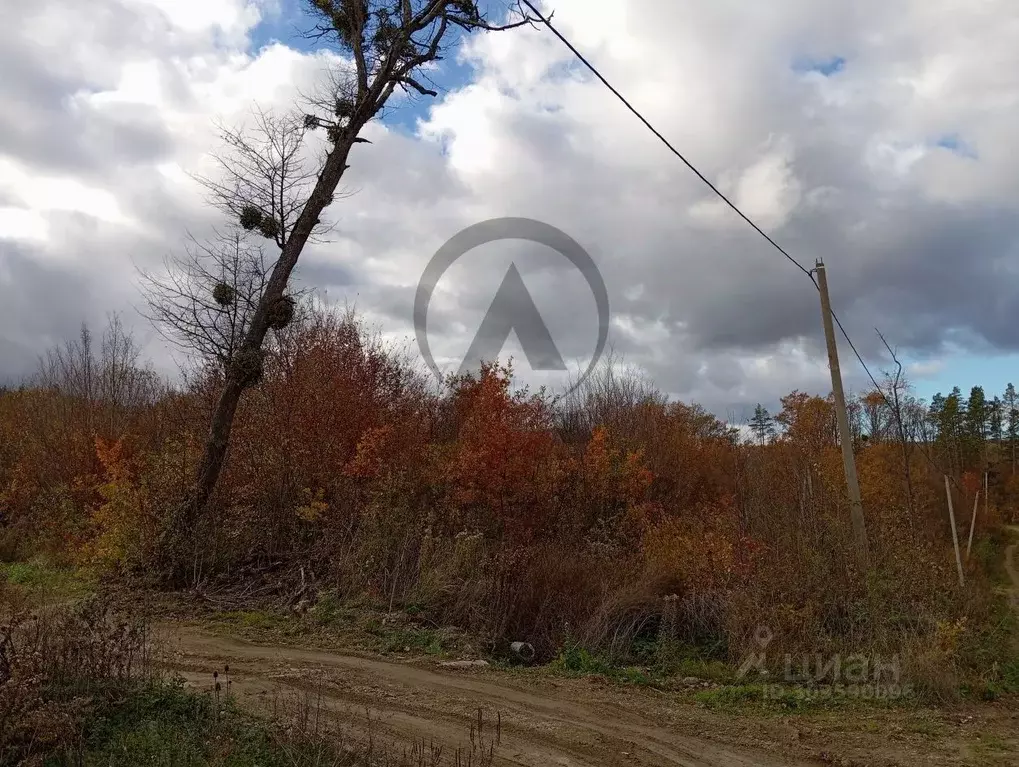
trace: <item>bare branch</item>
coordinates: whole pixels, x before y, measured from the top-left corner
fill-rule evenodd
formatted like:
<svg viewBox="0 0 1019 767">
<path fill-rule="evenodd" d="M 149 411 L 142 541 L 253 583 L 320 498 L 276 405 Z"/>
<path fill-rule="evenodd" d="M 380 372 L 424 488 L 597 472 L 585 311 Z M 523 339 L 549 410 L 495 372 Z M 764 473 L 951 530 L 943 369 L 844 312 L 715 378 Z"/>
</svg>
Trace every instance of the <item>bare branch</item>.
<svg viewBox="0 0 1019 767">
<path fill-rule="evenodd" d="M 896 425 L 903 462 L 903 471 L 907 497 L 907 510 L 911 532 L 914 528 L 913 514 L 914 510 L 914 494 L 912 482 L 911 467 L 912 441 L 911 436 L 907 435 L 905 426 L 903 422 L 903 405 L 900 393 L 908 388 L 903 379 L 903 367 L 895 352 L 879 329 L 874 329 L 890 355 L 897 368 L 894 378 L 886 373 L 886 378 L 891 379 L 889 385 L 893 400 L 889 403 L 885 397 L 886 403 L 890 404 L 891 413 Z"/>
<path fill-rule="evenodd" d="M 164 338 L 182 350 L 198 354 L 205 362 L 221 367 L 227 364 L 240 346 L 266 285 L 270 266 L 263 245 L 245 238 L 239 230 L 231 235 L 220 235 L 212 243 L 200 243 L 192 238 L 184 253 L 166 260 L 164 273 L 142 272 L 143 290 L 148 306 L 146 315 Z"/>
<path fill-rule="evenodd" d="M 435 97 L 438 95 L 437 91 L 426 88 L 410 76 L 405 76 L 397 79 L 397 82 L 402 85 L 409 86 L 422 95 Z"/>
<path fill-rule="evenodd" d="M 285 247 L 299 213 L 306 205 L 318 177 L 309 161 L 306 134 L 311 127 L 304 118 L 293 114 L 276 115 L 257 108 L 252 113 L 251 125 L 239 127 L 219 126 L 221 139 L 227 149 L 214 158 L 219 171 L 216 177 L 198 175 L 194 177 L 208 192 L 210 203 L 224 211 L 234 221 L 272 241 L 280 251 Z M 242 221 L 246 211 L 254 211 L 258 214 Z M 317 234 L 329 227 L 320 225 Z"/>
</svg>

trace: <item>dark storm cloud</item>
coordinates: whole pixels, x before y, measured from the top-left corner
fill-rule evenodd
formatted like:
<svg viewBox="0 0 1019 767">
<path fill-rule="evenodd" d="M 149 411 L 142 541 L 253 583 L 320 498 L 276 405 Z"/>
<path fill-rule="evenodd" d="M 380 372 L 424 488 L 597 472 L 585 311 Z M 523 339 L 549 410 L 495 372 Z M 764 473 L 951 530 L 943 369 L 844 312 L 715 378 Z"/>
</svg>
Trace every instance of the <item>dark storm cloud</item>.
<svg viewBox="0 0 1019 767">
<path fill-rule="evenodd" d="M 295 275 L 295 280 L 302 288 L 315 291 L 339 289 L 343 291 L 351 287 L 355 287 L 354 276 L 348 268 L 340 264 L 318 261 L 311 261 L 304 263 L 299 263 Z"/>
<path fill-rule="evenodd" d="M 0 338 L 3 344 L 0 350 L 0 381 L 12 382 L 32 373 L 45 347 L 73 337 L 84 321 L 95 318 L 96 309 L 89 285 L 91 278 L 79 267 L 47 264 L 38 251 L 22 245 L 0 240 Z"/>
</svg>

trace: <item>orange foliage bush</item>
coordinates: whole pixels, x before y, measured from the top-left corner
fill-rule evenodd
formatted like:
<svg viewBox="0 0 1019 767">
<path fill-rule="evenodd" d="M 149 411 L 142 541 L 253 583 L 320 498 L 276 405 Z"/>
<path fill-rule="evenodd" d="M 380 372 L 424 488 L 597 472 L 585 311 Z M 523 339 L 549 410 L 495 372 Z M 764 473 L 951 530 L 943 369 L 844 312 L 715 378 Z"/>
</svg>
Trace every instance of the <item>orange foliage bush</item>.
<svg viewBox="0 0 1019 767">
<path fill-rule="evenodd" d="M 887 641 L 904 621 L 915 631 L 982 610 L 984 582 L 974 561 L 966 591 L 955 586 L 941 475 L 916 450 L 905 458 L 900 443 L 877 432 L 882 416 L 878 399 L 865 397 L 856 415 L 869 421 L 869 439 L 856 444 L 875 574 L 869 587 L 853 556 L 837 431 L 831 400 L 794 392 L 782 400 L 781 434 L 771 445 L 748 444 L 736 431 L 699 407 L 669 401 L 647 384 L 607 368 L 562 401 L 514 388 L 512 368 L 490 364 L 474 375 L 455 376 L 438 392 L 411 362 L 366 329 L 355 316 L 318 311 L 288 328 L 273 341 L 261 383 L 244 396 L 233 431 L 227 466 L 192 550 L 181 554 L 194 578 L 245 577 L 271 567 L 350 596 L 368 595 L 386 606 L 415 603 L 442 620 L 499 637 L 527 638 L 548 655 L 568 640 L 621 652 L 637 638 L 702 643 L 736 656 L 750 648 L 755 626 L 768 624 L 790 649 Z M 189 487 L 216 389 L 215 373 L 201 374 L 179 393 L 160 389 L 138 367 L 88 358 L 85 338 L 32 387 L 0 395 L 0 554 L 10 557 L 46 552 L 117 573 L 149 570 L 170 554 L 160 549 L 160 532 Z M 134 370 L 133 377 L 99 392 L 80 389 L 80 366 L 91 366 L 99 378 Z M 994 496 L 995 507 L 1017 496 L 1014 480 Z M 968 474 L 960 479 L 966 492 L 976 492 Z"/>
</svg>

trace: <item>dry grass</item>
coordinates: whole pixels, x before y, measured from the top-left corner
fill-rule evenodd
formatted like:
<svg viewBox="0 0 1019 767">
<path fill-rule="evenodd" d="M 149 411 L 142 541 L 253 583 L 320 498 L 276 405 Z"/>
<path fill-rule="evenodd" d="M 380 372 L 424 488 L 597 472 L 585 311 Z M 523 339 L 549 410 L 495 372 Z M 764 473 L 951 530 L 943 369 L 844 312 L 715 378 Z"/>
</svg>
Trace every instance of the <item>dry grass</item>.
<svg viewBox="0 0 1019 767">
<path fill-rule="evenodd" d="M 151 677 L 150 645 L 146 626 L 123 618 L 105 607 L 94 598 L 72 607 L 49 607 L 33 610 L 29 596 L 0 585 L 0 763 L 32 763 L 48 753 L 70 753 L 80 747 L 85 717 L 102 709 Z"/>
</svg>

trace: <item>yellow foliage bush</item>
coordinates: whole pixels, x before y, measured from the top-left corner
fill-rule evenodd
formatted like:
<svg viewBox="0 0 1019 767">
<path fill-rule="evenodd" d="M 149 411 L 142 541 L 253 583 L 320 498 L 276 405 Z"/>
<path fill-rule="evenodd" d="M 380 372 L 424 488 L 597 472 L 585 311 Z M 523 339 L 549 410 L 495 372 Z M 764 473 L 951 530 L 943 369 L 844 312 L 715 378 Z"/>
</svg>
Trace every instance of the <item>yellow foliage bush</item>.
<svg viewBox="0 0 1019 767">
<path fill-rule="evenodd" d="M 102 502 L 91 514 L 92 535 L 81 551 L 81 564 L 100 571 L 122 571 L 145 564 L 148 554 L 148 548 L 154 537 L 154 523 L 148 487 L 135 479 L 133 469 L 125 454 L 122 440 L 110 443 L 97 438 L 96 449 L 106 478 L 95 489 Z"/>
</svg>

